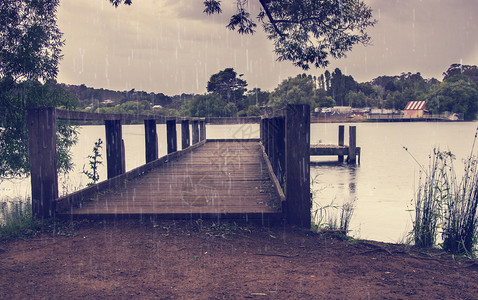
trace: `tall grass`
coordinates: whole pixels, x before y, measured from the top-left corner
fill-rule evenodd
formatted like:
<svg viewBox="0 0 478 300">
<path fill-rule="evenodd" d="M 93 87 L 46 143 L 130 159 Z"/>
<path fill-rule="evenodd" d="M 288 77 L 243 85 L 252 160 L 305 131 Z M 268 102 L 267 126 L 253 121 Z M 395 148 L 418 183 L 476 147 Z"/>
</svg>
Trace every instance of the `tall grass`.
<svg viewBox="0 0 478 300">
<path fill-rule="evenodd" d="M 442 231 L 443 249 L 454 254 L 473 256 L 478 240 L 478 218 L 477 214 L 478 198 L 478 158 L 472 154 L 478 133 L 478 127 L 469 158 L 464 160 L 464 172 L 461 178 L 457 178 L 454 166 L 455 156 L 449 152 L 443 152 L 435 149 L 430 159 L 428 171 L 422 167 L 419 186 L 415 199 L 415 219 L 412 233 L 415 245 L 422 247 L 433 247 L 436 242 L 438 226 L 441 222 Z"/>
<path fill-rule="evenodd" d="M 413 237 L 415 245 L 422 247 L 431 247 L 435 245 L 437 233 L 437 224 L 441 217 L 442 203 L 447 194 L 448 185 L 445 179 L 447 163 L 446 162 L 448 155 L 435 149 L 433 155 L 431 156 L 428 170 L 422 169 L 420 172 L 419 186 L 415 198 L 415 220 L 413 224 Z"/>
<path fill-rule="evenodd" d="M 18 198 L 6 199 L 0 202 L 0 240 L 3 240 L 23 236 L 28 236 L 33 235 L 40 223 L 32 217 L 31 201 L 28 199 L 24 201 Z"/>
</svg>

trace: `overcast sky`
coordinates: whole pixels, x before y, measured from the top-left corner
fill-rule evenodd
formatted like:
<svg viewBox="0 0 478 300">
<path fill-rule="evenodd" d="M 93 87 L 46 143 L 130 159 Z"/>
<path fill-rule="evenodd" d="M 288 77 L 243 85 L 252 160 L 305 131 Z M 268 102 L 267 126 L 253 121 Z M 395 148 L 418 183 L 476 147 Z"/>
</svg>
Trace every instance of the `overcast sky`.
<svg viewBox="0 0 478 300">
<path fill-rule="evenodd" d="M 234 0 L 223 0 L 223 14 L 218 16 L 208 16 L 203 13 L 203 0 L 133 0 L 133 6 L 112 7 L 107 0 L 61 0 L 58 15 L 58 23 L 66 41 L 57 82 L 72 84 L 84 84 L 91 87 L 124 91 L 132 89 L 163 93 L 169 95 L 206 92 L 206 84 L 211 75 L 231 66 L 248 82 L 250 90 L 255 87 L 272 91 L 280 82 L 288 77 L 303 73 L 302 69 L 295 67 L 289 62 L 277 62 L 271 41 L 267 40 L 259 25 L 255 35 L 242 35 L 224 28 L 234 8 Z M 331 72 L 337 67 L 360 82 L 368 81 L 380 75 L 398 75 L 403 72 L 419 72 L 426 78 L 434 77 L 442 81 L 442 74 L 453 62 L 478 66 L 478 0 L 367 0 L 379 22 L 368 31 L 372 38 L 373 45 L 368 46 L 356 45 L 346 58 L 332 61 L 328 68 Z M 326 69 L 312 69 L 307 74 L 319 76 Z M 256 11 L 256 0 L 250 0 L 252 12 Z"/>
</svg>

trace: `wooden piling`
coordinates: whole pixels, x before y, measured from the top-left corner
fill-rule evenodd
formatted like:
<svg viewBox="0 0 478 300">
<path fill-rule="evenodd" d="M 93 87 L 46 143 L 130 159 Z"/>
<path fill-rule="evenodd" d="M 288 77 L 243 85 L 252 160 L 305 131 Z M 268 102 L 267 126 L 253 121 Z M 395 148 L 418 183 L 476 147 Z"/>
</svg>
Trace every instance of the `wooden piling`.
<svg viewBox="0 0 478 300">
<path fill-rule="evenodd" d="M 32 212 L 35 217 L 42 218 L 54 217 L 56 211 L 55 200 L 58 196 L 57 163 L 56 152 L 56 117 L 54 108 L 40 108 L 28 110 L 28 117 L 29 151 L 31 171 L 32 203 Z"/>
<path fill-rule="evenodd" d="M 200 138 L 199 136 L 200 141 L 202 141 L 206 139 L 206 122 L 203 120 L 202 119 L 199 123 L 200 129 L 200 134 L 199 132 Z"/>
<path fill-rule="evenodd" d="M 177 139 L 176 124 L 176 120 L 168 120 L 167 122 L 166 120 L 167 140 L 167 153 L 169 154 L 177 151 Z"/>
<path fill-rule="evenodd" d="M 193 145 L 199 142 L 199 121 L 195 120 L 193 120 L 192 123 L 192 143 Z"/>
<path fill-rule="evenodd" d="M 125 171 L 123 165 L 124 157 L 124 153 L 122 143 L 122 129 L 121 120 L 105 120 L 106 143 L 107 165 L 107 175 L 108 179 L 109 179 L 124 173 Z"/>
<path fill-rule="evenodd" d="M 350 126 L 349 129 L 349 153 L 347 161 L 350 164 L 355 164 L 356 162 L 356 126 Z"/>
<path fill-rule="evenodd" d="M 344 125 L 339 125 L 338 142 L 338 146 L 344 146 Z M 344 156 L 342 155 L 338 155 L 338 162 L 343 162 L 344 160 Z"/>
<path fill-rule="evenodd" d="M 181 127 L 182 145 L 182 149 L 185 149 L 189 147 L 190 145 L 190 133 L 189 124 L 189 120 L 182 120 L 181 123 Z"/>
<path fill-rule="evenodd" d="M 145 143 L 146 159 L 146 163 L 153 161 L 157 159 L 158 159 L 158 140 L 156 126 L 156 121 L 154 120 L 144 120 L 145 132 Z"/>
<path fill-rule="evenodd" d="M 286 199 L 286 214 L 288 222 L 291 224 L 307 228 L 311 227 L 311 210 L 310 183 L 310 165 L 309 167 L 310 158 L 309 154 L 310 148 L 310 107 L 307 105 L 292 105 L 288 104 L 286 108 L 285 131 L 285 153 Z"/>
</svg>

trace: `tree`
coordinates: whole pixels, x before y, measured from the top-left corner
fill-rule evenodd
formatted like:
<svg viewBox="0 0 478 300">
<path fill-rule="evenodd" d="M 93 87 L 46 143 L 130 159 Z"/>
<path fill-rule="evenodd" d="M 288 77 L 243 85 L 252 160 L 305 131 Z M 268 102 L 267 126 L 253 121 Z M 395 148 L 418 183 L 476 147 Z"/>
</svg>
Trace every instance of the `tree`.
<svg viewBox="0 0 478 300">
<path fill-rule="evenodd" d="M 24 0 L 5 0 L 0 2 L 0 78 L 7 78 L 12 84 L 19 81 L 30 80 L 46 80 L 56 78 L 58 71 L 58 64 L 61 57 L 61 48 L 65 42 L 62 39 L 62 34 L 59 30 L 56 23 L 56 11 L 60 0 L 38 0 L 34 1 Z"/>
<path fill-rule="evenodd" d="M 76 106 L 78 100 L 67 92 L 54 81 L 58 72 L 58 64 L 61 57 L 61 49 L 63 45 L 62 34 L 59 30 L 56 23 L 56 13 L 59 0 L 5 0 L 0 2 L 0 112 L 0 177 L 5 178 L 27 175 L 30 169 L 28 152 L 27 115 L 27 109 L 43 106 L 60 107 L 70 109 Z M 58 121 L 57 136 L 57 154 L 59 170 L 65 172 L 72 168 L 69 149 L 76 142 L 76 132 L 74 128 Z"/>
<path fill-rule="evenodd" d="M 309 104 L 313 110 L 317 105 L 317 92 L 313 78 L 310 76 L 305 76 L 299 75 L 294 78 L 290 77 L 279 84 L 279 85 L 272 93 L 270 98 L 269 105 L 277 109 L 283 108 L 288 104 Z"/>
<path fill-rule="evenodd" d="M 225 112 L 224 109 L 227 104 L 219 95 L 215 93 L 210 93 L 212 94 L 199 95 L 193 98 L 189 105 L 189 110 L 190 116 L 195 117 L 223 117 Z"/>
<path fill-rule="evenodd" d="M 441 113 L 445 111 L 456 113 L 463 113 L 465 120 L 474 120 L 478 111 L 478 87 L 471 79 L 463 75 L 459 74 L 449 78 L 433 88 L 427 97 L 427 107 L 435 113 Z"/>
<path fill-rule="evenodd" d="M 336 68 L 331 76 L 330 83 L 330 87 L 327 91 L 328 95 L 332 97 L 338 105 L 342 106 L 346 105 L 346 101 L 345 96 L 351 91 L 356 91 L 358 85 L 355 81 L 352 76 L 343 75 L 340 69 Z"/>
<path fill-rule="evenodd" d="M 342 58 L 357 43 L 368 45 L 370 38 L 365 30 L 377 22 L 372 17 L 372 9 L 363 2 L 358 0 L 328 0 L 324 1 L 306 0 L 258 0 L 261 9 L 257 17 L 269 39 L 273 40 L 275 52 L 279 61 L 287 60 L 305 70 L 309 69 L 311 65 L 317 67 L 326 67 L 329 63 L 329 56 L 336 58 Z M 232 30 L 236 30 L 241 34 L 253 34 L 257 25 L 249 11 L 249 0 L 236 0 L 237 11 L 231 17 L 229 23 L 226 27 Z M 204 0 L 205 7 L 204 12 L 211 15 L 222 13 L 221 0 Z M 109 0 L 115 7 L 122 3 L 130 5 L 132 0 Z"/>
<path fill-rule="evenodd" d="M 207 91 L 219 94 L 226 102 L 231 102 L 235 103 L 242 98 L 246 90 L 247 82 L 239 78 L 233 68 L 227 68 L 211 76 L 207 84 Z M 239 77 L 243 76 L 241 74 Z"/>
<path fill-rule="evenodd" d="M 462 74 L 469 77 L 471 79 L 478 85 L 478 67 L 476 66 L 465 65 L 459 64 L 452 64 L 448 69 L 447 71 L 443 73 L 444 77 L 444 81 L 456 75 Z"/>
</svg>

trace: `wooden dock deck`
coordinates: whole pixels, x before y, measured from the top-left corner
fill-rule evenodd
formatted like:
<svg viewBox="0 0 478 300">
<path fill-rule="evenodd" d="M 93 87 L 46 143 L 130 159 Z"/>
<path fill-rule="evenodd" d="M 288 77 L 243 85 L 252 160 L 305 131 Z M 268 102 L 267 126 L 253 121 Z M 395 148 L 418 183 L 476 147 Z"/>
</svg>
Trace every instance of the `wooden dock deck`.
<svg viewBox="0 0 478 300">
<path fill-rule="evenodd" d="M 141 215 L 153 215 L 164 218 L 189 218 L 193 217 L 208 218 L 248 218 L 281 217 L 281 200 L 272 179 L 258 141 L 207 141 L 205 144 L 183 155 L 178 158 L 150 171 L 143 175 L 127 182 L 117 189 L 99 194 L 95 200 L 84 203 L 81 208 L 75 208 L 68 213 L 74 216 Z"/>
</svg>

